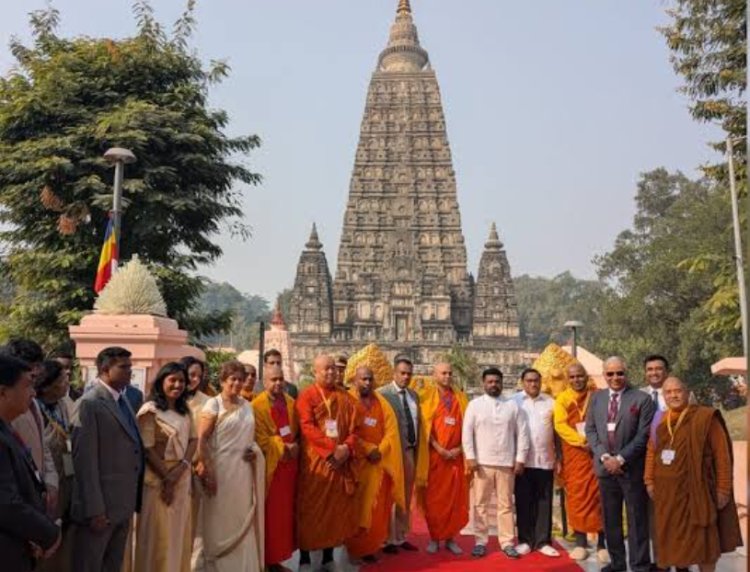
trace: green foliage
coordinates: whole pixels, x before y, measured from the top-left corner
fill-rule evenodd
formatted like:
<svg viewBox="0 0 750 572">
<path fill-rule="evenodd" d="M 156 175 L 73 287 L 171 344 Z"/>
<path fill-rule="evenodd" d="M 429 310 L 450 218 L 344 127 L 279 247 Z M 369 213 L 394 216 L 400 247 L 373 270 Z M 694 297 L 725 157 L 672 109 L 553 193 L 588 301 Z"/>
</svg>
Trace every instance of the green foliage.
<svg viewBox="0 0 750 572">
<path fill-rule="evenodd" d="M 456 344 L 441 358 L 451 365 L 453 373 L 453 381 L 460 389 L 465 390 L 479 386 L 481 374 L 480 368 L 476 359 L 461 345 Z"/>
<path fill-rule="evenodd" d="M 514 278 L 514 283 L 522 335 L 531 351 L 541 351 L 551 342 L 563 345 L 570 342 L 571 331 L 563 326 L 568 320 L 577 320 L 583 322 L 584 326 L 580 331 L 579 343 L 584 346 L 593 344 L 598 340 L 601 308 L 604 297 L 604 283 L 592 280 L 580 280 L 565 272 L 551 279 L 524 275 Z"/>
<path fill-rule="evenodd" d="M 219 375 L 220 369 L 223 363 L 236 359 L 237 354 L 229 352 L 209 350 L 210 351 L 205 352 L 206 358 L 206 366 L 208 382 L 216 391 L 221 391 L 220 386 Z"/>
<path fill-rule="evenodd" d="M 254 347 L 260 338 L 259 322 L 263 321 L 268 325 L 271 315 L 270 307 L 268 301 L 257 295 L 244 294 L 228 283 L 217 283 L 208 281 L 206 287 L 199 300 L 199 309 L 201 313 L 209 315 L 222 314 L 228 318 L 227 327 L 222 335 L 208 335 L 200 338 L 201 343 L 213 345 L 228 345 L 237 349 L 249 349 Z"/>
<path fill-rule="evenodd" d="M 28 47 L 14 41 L 10 46 L 17 63 L 0 81 L 0 218 L 5 270 L 14 287 L 11 301 L 0 309 L 0 335 L 25 335 L 52 346 L 67 336 L 67 327 L 93 306 L 94 294 L 92 288 L 110 204 L 114 170 L 101 157 L 110 146 L 131 148 L 139 160 L 126 168 L 121 260 L 138 254 L 155 272 L 170 315 L 201 333 L 226 325 L 226 316 L 194 316 L 191 309 L 202 290 L 202 279 L 192 274 L 198 265 L 216 261 L 222 251 L 212 238 L 225 225 L 245 237 L 249 230 L 240 222 L 242 185 L 256 185 L 260 178 L 239 161 L 260 143 L 256 136 L 229 137 L 224 132 L 229 119 L 224 111 L 208 108 L 208 86 L 228 72 L 225 63 L 206 69 L 187 45 L 194 22 L 192 0 L 169 38 L 154 19 L 149 3 L 141 0 L 134 5 L 138 28 L 136 36 L 116 41 L 105 38 L 61 38 L 55 34 L 60 15 L 53 9 L 30 14 L 34 43 Z"/>
<path fill-rule="evenodd" d="M 666 10 L 671 19 L 669 25 L 661 29 L 672 52 L 671 60 L 677 73 L 684 78 L 683 92 L 691 98 L 691 114 L 701 122 L 719 123 L 727 135 L 738 138 L 746 136 L 747 109 L 744 95 L 747 83 L 747 8 L 745 0 L 674 0 L 672 9 Z M 747 150 L 745 138 L 736 142 L 736 157 L 743 166 Z M 739 174 L 742 180 L 746 179 L 744 166 Z M 713 176 L 724 170 L 720 168 L 708 173 Z M 715 148 L 725 151 L 723 143 L 718 143 Z"/>
<path fill-rule="evenodd" d="M 741 343 L 739 325 L 736 321 L 727 329 L 708 327 L 714 315 L 707 302 L 715 295 L 715 285 L 706 277 L 719 275 L 724 267 L 732 264 L 731 237 L 729 233 L 730 204 L 725 190 L 708 179 L 692 181 L 679 172 L 672 174 L 661 168 L 642 175 L 636 197 L 637 210 L 632 228 L 619 233 L 612 251 L 595 260 L 600 278 L 609 285 L 602 307 L 601 337 L 595 347 L 601 355 L 620 354 L 631 364 L 631 372 L 639 372 L 643 358 L 650 353 L 663 353 L 673 362 L 673 370 L 697 391 L 711 383 L 710 364 L 722 357 L 740 352 Z M 687 259 L 702 260 L 703 271 L 697 272 Z"/>
</svg>

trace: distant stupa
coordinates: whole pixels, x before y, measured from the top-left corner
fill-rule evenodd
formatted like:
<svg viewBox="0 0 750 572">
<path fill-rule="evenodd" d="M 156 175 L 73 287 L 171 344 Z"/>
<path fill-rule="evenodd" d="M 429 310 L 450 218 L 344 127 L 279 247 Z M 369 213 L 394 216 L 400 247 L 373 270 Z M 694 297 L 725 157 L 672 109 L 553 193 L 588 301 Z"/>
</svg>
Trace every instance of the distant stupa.
<svg viewBox="0 0 750 572">
<path fill-rule="evenodd" d="M 349 192 L 335 274 L 333 280 L 315 225 L 298 263 L 288 319 L 298 369 L 320 352 L 352 354 L 370 343 L 376 343 L 391 360 L 397 354 L 408 354 L 419 370 L 424 371 L 455 344 L 462 344 L 483 366 L 496 365 L 515 370 L 522 362 L 517 306 L 506 253 L 493 223 L 481 260 L 476 281 L 468 271 L 466 249 L 461 225 L 455 177 L 438 83 L 427 52 L 421 47 L 409 0 L 400 0 L 388 43 L 380 55 L 370 83 Z"/>
</svg>

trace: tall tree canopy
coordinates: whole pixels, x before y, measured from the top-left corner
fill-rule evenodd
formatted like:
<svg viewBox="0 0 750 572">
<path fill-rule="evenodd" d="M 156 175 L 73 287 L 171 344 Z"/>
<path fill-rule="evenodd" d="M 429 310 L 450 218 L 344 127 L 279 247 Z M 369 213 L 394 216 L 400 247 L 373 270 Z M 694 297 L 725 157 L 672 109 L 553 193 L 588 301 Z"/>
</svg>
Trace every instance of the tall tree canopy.
<svg viewBox="0 0 750 572">
<path fill-rule="evenodd" d="M 637 210 L 631 228 L 619 233 L 612 251 L 596 259 L 599 275 L 610 287 L 602 307 L 601 335 L 596 349 L 603 355 L 620 354 L 633 364 L 636 372 L 645 355 L 661 352 L 673 361 L 675 372 L 697 388 L 710 380 L 710 364 L 722 357 L 740 351 L 741 337 L 737 327 L 711 330 L 705 326 L 712 310 L 707 303 L 714 295 L 715 285 L 707 276 L 718 274 L 715 268 L 732 263 L 731 236 L 728 232 L 730 215 L 729 199 L 724 189 L 709 179 L 692 181 L 680 173 L 670 173 L 661 168 L 642 175 L 636 195 Z M 689 259 L 702 259 L 706 265 L 708 272 L 695 272 Z M 738 305 L 736 293 L 728 303 Z"/>
<path fill-rule="evenodd" d="M 92 287 L 112 196 L 113 171 L 101 157 L 108 148 L 115 146 L 130 148 L 139 160 L 126 168 L 121 259 L 129 259 L 135 252 L 155 270 L 170 314 L 192 329 L 226 324 L 226 320 L 215 323 L 197 321 L 189 310 L 202 291 L 202 279 L 193 274 L 197 266 L 217 259 L 222 254 L 213 237 L 225 226 L 246 237 L 248 230 L 241 221 L 241 184 L 256 185 L 260 178 L 241 161 L 260 143 L 256 136 L 228 137 L 226 112 L 208 108 L 208 88 L 227 74 L 228 66 L 215 62 L 208 70 L 187 46 L 193 27 L 193 1 L 168 35 L 155 20 L 147 0 L 139 0 L 134 6 L 138 31 L 133 37 L 119 40 L 104 38 L 61 38 L 55 33 L 60 14 L 54 9 L 31 13 L 33 44 L 27 47 L 16 41 L 10 45 L 17 65 L 0 82 L 0 218 L 5 273 L 13 283 L 12 300 L 1 310 L 0 337 L 20 334 L 53 344 L 66 336 L 66 327 L 80 319 L 82 312 L 92 307 L 94 296 Z"/>
</svg>

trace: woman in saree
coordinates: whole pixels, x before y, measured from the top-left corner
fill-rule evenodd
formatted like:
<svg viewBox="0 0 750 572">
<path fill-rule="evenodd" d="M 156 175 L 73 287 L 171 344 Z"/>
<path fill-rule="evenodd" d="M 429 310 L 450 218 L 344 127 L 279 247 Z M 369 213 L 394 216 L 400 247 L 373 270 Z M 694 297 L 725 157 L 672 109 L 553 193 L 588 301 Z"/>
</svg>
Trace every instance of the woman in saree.
<svg viewBox="0 0 750 572">
<path fill-rule="evenodd" d="M 203 533 L 203 561 L 194 563 L 194 569 L 209 572 L 259 572 L 263 571 L 264 485 L 265 465 L 261 451 L 255 442 L 255 421 L 251 405 L 240 396 L 246 376 L 245 366 L 240 361 L 231 361 L 223 364 L 220 371 L 221 393 L 207 401 L 202 411 L 199 427 L 199 473 L 205 494 L 201 514 L 201 525 Z"/>
<path fill-rule="evenodd" d="M 146 461 L 142 509 L 137 519 L 135 561 L 135 572 L 184 572 L 190 570 L 190 558 L 192 550 L 192 538 L 190 512 L 191 469 L 197 443 L 187 402 L 187 373 L 180 363 L 172 362 L 162 367 L 153 383 L 149 398 L 137 413 L 137 420 L 145 451 Z"/>
</svg>

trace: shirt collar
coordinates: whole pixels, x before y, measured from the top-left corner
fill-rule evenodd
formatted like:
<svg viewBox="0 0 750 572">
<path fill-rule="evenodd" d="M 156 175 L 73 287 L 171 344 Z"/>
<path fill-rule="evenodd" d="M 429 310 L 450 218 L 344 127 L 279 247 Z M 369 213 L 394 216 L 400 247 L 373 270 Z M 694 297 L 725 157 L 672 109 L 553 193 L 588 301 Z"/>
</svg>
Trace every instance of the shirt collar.
<svg viewBox="0 0 750 572">
<path fill-rule="evenodd" d="M 392 383 L 394 390 L 399 393 L 402 391 L 404 391 L 408 394 L 407 388 L 403 388 L 403 389 L 394 381 L 393 380 Z"/>
<path fill-rule="evenodd" d="M 616 394 L 619 397 L 617 398 L 621 397 L 624 392 L 625 388 L 622 389 L 618 391 L 613 391 L 610 387 L 609 390 L 608 388 L 610 400 L 612 397 L 612 396 Z"/>
<path fill-rule="evenodd" d="M 101 385 L 106 388 L 116 402 L 121 396 L 122 396 L 124 392 L 119 392 L 112 388 L 102 380 L 99 378 L 98 380 Z"/>
</svg>

